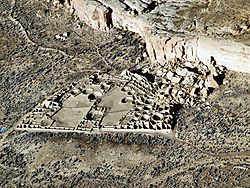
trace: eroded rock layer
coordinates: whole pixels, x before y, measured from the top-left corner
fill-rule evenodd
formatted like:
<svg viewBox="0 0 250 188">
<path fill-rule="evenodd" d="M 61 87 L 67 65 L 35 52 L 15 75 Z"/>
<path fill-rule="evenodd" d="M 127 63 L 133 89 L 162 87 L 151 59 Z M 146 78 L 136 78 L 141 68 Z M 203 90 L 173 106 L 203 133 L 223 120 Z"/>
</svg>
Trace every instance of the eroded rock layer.
<svg viewBox="0 0 250 188">
<path fill-rule="evenodd" d="M 82 20 L 93 28 L 105 31 L 109 30 L 113 26 L 122 29 L 132 31 L 139 34 L 145 39 L 149 56 L 152 62 L 157 62 L 163 64 L 167 61 L 174 58 L 184 58 L 187 60 L 199 60 L 205 63 L 210 61 L 211 58 L 216 60 L 219 64 L 225 66 L 231 70 L 245 72 L 250 72 L 250 66 L 249 62 L 250 56 L 250 47 L 242 43 L 227 39 L 222 39 L 221 36 L 226 35 L 238 35 L 250 32 L 249 21 L 246 17 L 244 24 L 233 23 L 227 24 L 219 24 L 211 27 L 204 25 L 204 18 L 209 17 L 218 16 L 209 10 L 213 8 L 213 1 L 203 0 L 173 0 L 169 1 L 161 0 L 156 1 L 148 0 L 126 0 L 122 1 L 112 0 L 72 0 L 71 5 Z M 185 14 L 191 14 L 192 13 L 198 15 L 190 18 Z M 213 38 L 219 34 L 220 39 Z M 237 16 L 237 11 L 231 14 Z M 236 27 L 239 29 L 232 29 Z M 241 18 L 244 20 L 244 16 Z"/>
</svg>

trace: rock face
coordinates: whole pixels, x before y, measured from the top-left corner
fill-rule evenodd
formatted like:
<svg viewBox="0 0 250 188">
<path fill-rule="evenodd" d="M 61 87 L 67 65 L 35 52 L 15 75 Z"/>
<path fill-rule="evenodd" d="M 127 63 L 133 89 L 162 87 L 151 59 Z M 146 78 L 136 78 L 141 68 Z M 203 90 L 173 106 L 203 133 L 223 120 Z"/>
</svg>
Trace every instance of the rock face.
<svg viewBox="0 0 250 188">
<path fill-rule="evenodd" d="M 162 0 L 155 1 L 149 0 L 127 0 L 123 1 L 113 0 L 72 0 L 72 5 L 81 19 L 94 29 L 98 29 L 106 31 L 113 26 L 122 29 L 132 31 L 139 34 L 145 39 L 147 51 L 152 62 L 156 62 L 163 64 L 167 61 L 173 58 L 182 58 L 193 61 L 198 60 L 205 62 L 215 59 L 218 64 L 225 66 L 231 70 L 245 72 L 250 72 L 249 56 L 250 52 L 250 47 L 241 43 L 235 42 L 233 40 L 219 39 L 206 36 L 211 30 L 214 31 L 217 26 L 208 29 L 198 18 L 190 21 L 184 13 L 187 12 L 197 12 L 206 14 L 206 12 L 210 7 L 213 1 L 203 0 L 172 0 L 168 1 Z M 237 33 L 237 30 L 230 30 L 225 26 L 221 29 L 217 29 L 218 33 L 212 33 L 213 36 L 227 34 L 231 35 Z M 244 30 L 245 33 L 250 33 L 248 22 L 244 28 L 239 30 L 239 32 Z"/>
<path fill-rule="evenodd" d="M 111 10 L 99 2 L 97 1 L 92 0 L 88 1 L 74 1 L 74 7 L 77 7 L 77 10 L 80 18 L 84 20 L 89 26 L 95 29 L 106 31 L 111 27 L 112 23 L 111 14 Z"/>
<path fill-rule="evenodd" d="M 250 65 L 249 61 L 250 57 L 250 47 L 233 41 L 227 40 L 220 40 L 213 38 L 206 37 L 200 36 L 202 37 L 190 38 L 192 39 L 175 38 L 171 39 L 164 45 L 162 41 L 156 40 L 150 43 L 155 45 L 149 46 L 147 49 L 150 56 L 154 61 L 163 62 L 170 58 L 183 58 L 190 61 L 194 61 L 198 60 L 208 64 L 211 60 L 215 60 L 219 64 L 224 66 L 231 70 L 250 73 Z"/>
</svg>

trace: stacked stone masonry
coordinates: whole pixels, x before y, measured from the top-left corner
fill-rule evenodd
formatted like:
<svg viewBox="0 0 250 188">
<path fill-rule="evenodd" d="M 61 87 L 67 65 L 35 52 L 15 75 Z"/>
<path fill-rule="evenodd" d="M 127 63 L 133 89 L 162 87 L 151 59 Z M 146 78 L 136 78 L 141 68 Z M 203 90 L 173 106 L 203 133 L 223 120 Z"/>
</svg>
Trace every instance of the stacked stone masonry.
<svg viewBox="0 0 250 188">
<path fill-rule="evenodd" d="M 133 71 L 124 70 L 119 76 L 114 76 L 107 74 L 95 74 L 50 97 L 36 107 L 33 111 L 28 114 L 16 125 L 16 129 L 20 130 L 43 131 L 79 132 L 90 133 L 115 132 L 127 132 L 153 134 L 157 134 L 165 136 L 173 136 L 173 129 L 175 125 L 176 115 L 177 109 L 181 106 L 195 106 L 206 99 L 213 89 L 218 87 L 222 82 L 221 78 L 224 76 L 224 67 L 216 65 L 214 61 L 208 66 L 200 62 L 196 63 L 188 61 L 175 61 L 168 64 L 160 65 L 152 64 Z"/>
</svg>

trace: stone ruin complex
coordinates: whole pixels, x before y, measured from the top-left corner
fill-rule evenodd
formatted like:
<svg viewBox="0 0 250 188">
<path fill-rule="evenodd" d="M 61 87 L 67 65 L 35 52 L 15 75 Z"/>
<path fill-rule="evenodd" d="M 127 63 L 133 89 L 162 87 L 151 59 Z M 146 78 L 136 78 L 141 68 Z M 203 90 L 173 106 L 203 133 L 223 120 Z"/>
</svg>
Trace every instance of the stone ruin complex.
<svg viewBox="0 0 250 188">
<path fill-rule="evenodd" d="M 197 4 L 207 5 L 210 1 L 204 0 L 172 0 L 168 1 L 162 0 L 155 1 L 149 0 L 68 0 L 63 3 L 74 15 L 74 13 L 91 28 L 107 32 L 113 27 L 138 33 L 145 41 L 147 52 L 152 64 L 133 71 L 125 70 L 119 77 L 107 74 L 96 74 L 79 82 L 47 99 L 28 114 L 16 125 L 16 130 L 47 131 L 81 132 L 90 133 L 115 132 L 137 132 L 149 134 L 158 134 L 170 137 L 174 135 L 174 127 L 176 123 L 176 113 L 181 106 L 193 106 L 205 101 L 209 94 L 223 82 L 225 67 L 232 70 L 246 72 L 250 72 L 250 67 L 248 62 L 250 58 L 250 46 L 231 40 L 213 38 L 194 32 L 202 29 L 202 24 L 195 23 L 195 31 L 189 31 L 192 24 L 186 20 L 177 25 L 181 10 L 187 10 Z M 54 0 L 54 6 L 59 6 L 62 1 Z M 234 33 L 223 28 L 223 32 Z"/>
<path fill-rule="evenodd" d="M 125 70 L 118 76 L 113 76 L 106 74 L 96 74 L 89 77 L 52 96 L 39 105 L 31 112 L 26 115 L 16 126 L 16 130 L 45 131 L 82 132 L 87 133 L 118 132 L 129 132 L 150 134 L 154 134 L 171 137 L 176 121 L 176 115 L 175 113 L 180 106 L 194 106 L 205 100 L 212 90 L 220 85 L 224 72 L 224 67 L 215 65 L 215 62 L 211 62 L 209 67 L 201 62 L 197 63 L 188 61 L 176 61 L 161 66 L 151 65 L 132 71 Z"/>
</svg>

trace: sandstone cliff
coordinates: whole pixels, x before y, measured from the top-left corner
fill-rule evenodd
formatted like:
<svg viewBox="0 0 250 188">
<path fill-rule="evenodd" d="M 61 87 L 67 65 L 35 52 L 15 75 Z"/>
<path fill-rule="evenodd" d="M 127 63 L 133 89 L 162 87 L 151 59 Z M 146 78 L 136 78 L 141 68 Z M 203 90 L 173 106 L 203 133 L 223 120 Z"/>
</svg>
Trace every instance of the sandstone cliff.
<svg viewBox="0 0 250 188">
<path fill-rule="evenodd" d="M 145 39 L 147 51 L 152 62 L 157 62 L 163 64 L 167 61 L 173 58 L 182 58 L 192 61 L 199 60 L 205 63 L 214 59 L 218 64 L 226 66 L 230 70 L 245 72 L 250 72 L 250 46 L 235 41 L 236 36 L 245 36 L 249 39 L 248 34 L 250 33 L 249 24 L 249 18 L 242 16 L 237 20 L 238 10 L 230 11 L 230 9 L 224 10 L 220 10 L 219 4 L 215 6 L 213 1 L 205 0 L 172 0 L 168 1 L 162 0 L 155 1 L 147 0 L 72 0 L 71 4 L 80 18 L 90 26 L 95 29 L 106 31 L 113 27 L 131 31 L 137 33 Z M 234 22 L 228 18 L 221 15 L 225 11 L 234 17 Z M 249 13 L 247 2 L 245 6 L 247 17 Z M 218 16 L 218 21 L 214 20 L 213 16 Z M 209 26 L 208 24 L 213 21 L 215 23 Z M 228 4 L 237 2 L 229 1 Z M 212 12 L 217 8 L 217 12 Z"/>
</svg>

